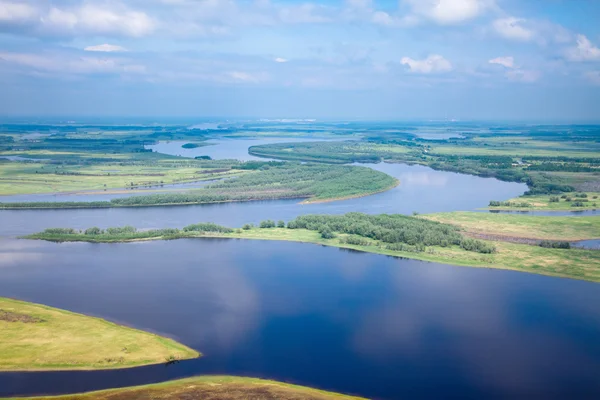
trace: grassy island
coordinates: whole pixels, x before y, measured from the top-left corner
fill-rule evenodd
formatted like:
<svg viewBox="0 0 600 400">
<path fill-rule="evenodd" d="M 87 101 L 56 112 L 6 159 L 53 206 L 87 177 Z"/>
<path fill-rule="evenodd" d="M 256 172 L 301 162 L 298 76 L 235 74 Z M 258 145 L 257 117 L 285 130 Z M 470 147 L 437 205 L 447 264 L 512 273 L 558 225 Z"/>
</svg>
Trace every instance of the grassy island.
<svg viewBox="0 0 600 400">
<path fill-rule="evenodd" d="M 283 199 L 307 199 L 307 201 L 329 201 L 366 196 L 390 189 L 399 184 L 398 180 L 384 173 L 369 168 L 356 166 L 327 166 L 320 164 L 307 164 L 250 162 L 238 167 L 249 172 L 232 179 L 215 182 L 203 188 L 183 193 L 156 194 L 114 199 L 110 201 L 82 202 L 38 202 L 0 203 L 0 209 L 85 208 L 128 207 L 145 206 L 184 205 L 244 201 Z"/>
<path fill-rule="evenodd" d="M 33 397 L 28 400 L 111 400 L 150 399 L 163 400 L 196 399 L 240 400 L 255 399 L 308 400 L 360 400 L 361 398 L 350 396 L 279 382 L 252 378 L 225 376 L 202 376 L 155 384 L 119 389 L 106 390 L 81 394 L 47 397 Z"/>
<path fill-rule="evenodd" d="M 504 223 L 496 214 L 470 213 L 452 213 L 413 217 L 398 215 L 369 216 L 358 213 L 351 213 L 343 216 L 302 216 L 286 224 L 282 221 L 263 221 L 258 228 L 247 224 L 242 228 L 234 229 L 208 223 L 195 224 L 181 229 L 167 229 L 139 231 L 132 227 L 112 228 L 105 230 L 94 228 L 83 231 L 60 228 L 49 229 L 25 238 L 59 242 L 68 241 L 78 241 L 103 243 L 148 240 L 167 240 L 185 238 L 206 238 L 215 237 L 237 239 L 280 240 L 311 243 L 374 253 L 463 266 L 505 269 L 600 282 L 600 252 L 595 250 L 547 248 L 534 244 L 519 243 L 498 233 L 513 222 Z M 571 231 L 571 238 L 584 239 L 596 237 L 597 217 L 586 217 L 584 221 L 572 220 L 582 228 L 582 233 L 576 234 L 577 228 L 568 228 L 571 216 L 560 222 L 566 225 L 562 233 Z M 521 229 L 527 232 L 551 222 L 554 217 L 531 217 L 521 221 Z M 471 220 L 482 216 L 487 223 L 483 226 L 482 236 L 473 235 Z M 535 239 L 550 239 L 541 232 Z M 445 222 L 429 221 L 428 218 Z M 563 236 L 562 241 L 570 236 Z"/>
<path fill-rule="evenodd" d="M 82 370 L 124 368 L 163 363 L 174 360 L 195 358 L 201 356 L 197 351 L 164 337 L 119 325 L 100 319 L 42 305 L 29 303 L 0 297 L 0 371 L 33 370 Z"/>
</svg>

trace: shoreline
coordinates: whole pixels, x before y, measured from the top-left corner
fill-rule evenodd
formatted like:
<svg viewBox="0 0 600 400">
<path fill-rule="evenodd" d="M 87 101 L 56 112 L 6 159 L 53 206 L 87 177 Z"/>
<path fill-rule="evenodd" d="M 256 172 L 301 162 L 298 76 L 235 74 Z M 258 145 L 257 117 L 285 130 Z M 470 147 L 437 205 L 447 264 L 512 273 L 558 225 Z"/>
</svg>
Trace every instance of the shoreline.
<svg viewBox="0 0 600 400">
<path fill-rule="evenodd" d="M 569 250 L 549 249 L 536 246 L 491 240 L 483 240 L 500 248 L 498 253 L 492 254 L 482 254 L 470 252 L 461 249 L 432 247 L 433 253 L 423 252 L 418 253 L 403 251 L 393 251 L 377 245 L 354 245 L 341 242 L 337 239 L 321 239 L 318 232 L 305 230 L 295 229 L 295 237 L 285 237 L 282 230 L 288 231 L 288 228 L 254 228 L 240 233 L 215 233 L 181 232 L 176 235 L 139 238 L 93 239 L 82 234 L 77 234 L 70 238 L 66 234 L 56 238 L 50 235 L 36 234 L 19 238 L 29 240 L 44 240 L 57 243 L 70 242 L 109 243 L 130 243 L 160 240 L 199 239 L 228 239 L 282 241 L 312 244 L 395 257 L 436 263 L 453 266 L 483 268 L 514 271 L 581 280 L 592 282 L 600 282 L 600 276 L 593 275 L 581 276 L 548 270 L 541 270 L 534 264 L 520 267 L 515 263 L 524 258 L 537 259 L 538 254 L 553 255 L 558 263 L 570 263 L 567 254 L 579 256 L 600 257 L 599 251 L 578 248 Z"/>
</svg>

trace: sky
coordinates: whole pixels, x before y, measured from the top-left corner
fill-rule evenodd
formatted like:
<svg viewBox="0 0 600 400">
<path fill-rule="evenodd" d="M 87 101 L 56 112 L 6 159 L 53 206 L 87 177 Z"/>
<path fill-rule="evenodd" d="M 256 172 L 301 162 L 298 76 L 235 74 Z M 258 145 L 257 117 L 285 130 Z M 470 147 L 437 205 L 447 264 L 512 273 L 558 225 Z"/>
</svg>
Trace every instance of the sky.
<svg viewBox="0 0 600 400">
<path fill-rule="evenodd" d="M 0 0 L 0 116 L 141 116 L 261 117 L 381 119 L 462 119 L 561 121 L 600 121 L 600 0 L 132 0 Z"/>
</svg>

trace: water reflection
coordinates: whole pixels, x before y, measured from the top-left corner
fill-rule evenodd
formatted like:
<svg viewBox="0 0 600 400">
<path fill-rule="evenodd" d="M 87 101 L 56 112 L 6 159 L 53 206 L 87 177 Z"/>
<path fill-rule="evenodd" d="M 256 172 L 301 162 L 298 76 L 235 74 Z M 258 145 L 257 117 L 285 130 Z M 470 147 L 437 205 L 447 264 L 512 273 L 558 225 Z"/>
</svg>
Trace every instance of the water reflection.
<svg viewBox="0 0 600 400">
<path fill-rule="evenodd" d="M 36 373 L 0 373 L 0 395 L 86 390 L 151 382 L 202 373 L 219 373 L 265 377 L 367 396 L 393 399 L 407 397 L 505 398 L 510 397 L 565 398 L 600 396 L 600 344 L 597 339 L 600 332 L 600 295 L 597 284 L 504 271 L 465 268 L 393 258 L 305 244 L 233 240 L 190 240 L 127 244 L 57 244 L 9 240 L 0 240 L 0 262 L 3 274 L 0 290 L 1 294 L 99 316 L 173 337 L 203 352 L 206 357 L 169 366 L 155 366 L 123 371 L 57 373 L 53 375 Z M 32 253 L 42 255 L 33 259 L 26 256 Z"/>
</svg>

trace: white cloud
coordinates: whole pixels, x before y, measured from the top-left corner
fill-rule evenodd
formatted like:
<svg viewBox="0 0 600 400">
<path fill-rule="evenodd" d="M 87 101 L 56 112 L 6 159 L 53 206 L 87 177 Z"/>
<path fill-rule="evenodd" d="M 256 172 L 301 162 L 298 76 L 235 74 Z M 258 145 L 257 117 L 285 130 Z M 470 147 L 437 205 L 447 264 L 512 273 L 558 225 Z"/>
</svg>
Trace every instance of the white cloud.
<svg viewBox="0 0 600 400">
<path fill-rule="evenodd" d="M 452 64 L 446 59 L 442 55 L 433 54 L 422 60 L 416 60 L 409 57 L 403 57 L 401 61 L 401 65 L 407 65 L 411 72 L 425 74 L 438 73 L 447 72 L 452 70 Z"/>
<path fill-rule="evenodd" d="M 584 35 L 581 34 L 577 36 L 577 43 L 575 47 L 569 49 L 566 54 L 567 58 L 571 61 L 595 61 L 600 60 L 600 48 L 594 46 L 588 38 Z"/>
<path fill-rule="evenodd" d="M 492 0 L 404 0 L 412 9 L 413 13 L 417 15 L 433 21 L 439 24 L 449 25 L 461 23 L 474 18 L 480 15 L 495 4 Z"/>
<path fill-rule="evenodd" d="M 532 40 L 535 35 L 534 31 L 521 25 L 527 21 L 524 19 L 512 17 L 508 17 L 506 18 L 497 19 L 491 24 L 496 33 L 503 37 L 513 40 L 526 41 Z"/>
<path fill-rule="evenodd" d="M 28 21 L 36 17 L 37 15 L 37 9 L 27 4 L 18 3 L 12 2 L 0 1 L 0 22 L 16 22 L 18 23 Z"/>
<path fill-rule="evenodd" d="M 244 82 L 251 83 L 258 83 L 262 82 L 266 80 L 265 74 L 261 73 L 252 73 L 237 71 L 227 72 L 226 75 L 227 77 L 234 81 Z"/>
<path fill-rule="evenodd" d="M 117 45 L 105 44 L 100 44 L 102 45 L 89 46 L 84 48 L 85 51 L 100 52 L 123 52 L 127 51 L 126 49 L 122 47 Z"/>
<path fill-rule="evenodd" d="M 590 82 L 596 85 L 600 85 L 600 71 L 587 71 L 589 72 L 584 73 L 584 77 Z"/>
<path fill-rule="evenodd" d="M 290 60 L 284 58 L 278 57 L 274 59 L 275 62 L 280 63 L 286 63 Z"/>
<path fill-rule="evenodd" d="M 20 72 L 25 72 L 22 67 L 27 67 L 34 71 L 39 71 L 53 73 L 58 75 L 65 74 L 76 74 L 119 73 L 141 73 L 145 72 L 145 66 L 134 64 L 126 60 L 112 58 L 90 57 L 83 57 L 71 56 L 63 54 L 37 54 L 23 53 L 5 52 L 0 54 L 0 59 L 6 62 L 20 67 Z"/>
<path fill-rule="evenodd" d="M 69 35 L 73 36 L 90 35 L 123 36 L 140 37 L 153 32 L 157 23 L 143 11 L 133 10 L 118 2 L 109 1 L 103 2 L 96 2 L 86 1 L 77 3 L 73 2 L 64 3 L 54 2 L 59 5 L 51 6 L 52 2 L 43 1 L 35 2 L 11 2 L 0 0 L 0 23 L 4 23 L 2 30 L 11 31 L 10 24 L 26 24 L 30 33 L 45 37 L 49 35 Z"/>
<path fill-rule="evenodd" d="M 503 66 L 507 68 L 515 68 L 514 59 L 511 55 L 506 57 L 499 57 L 492 59 L 488 61 L 490 64 L 497 64 Z"/>
</svg>

